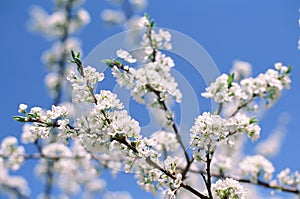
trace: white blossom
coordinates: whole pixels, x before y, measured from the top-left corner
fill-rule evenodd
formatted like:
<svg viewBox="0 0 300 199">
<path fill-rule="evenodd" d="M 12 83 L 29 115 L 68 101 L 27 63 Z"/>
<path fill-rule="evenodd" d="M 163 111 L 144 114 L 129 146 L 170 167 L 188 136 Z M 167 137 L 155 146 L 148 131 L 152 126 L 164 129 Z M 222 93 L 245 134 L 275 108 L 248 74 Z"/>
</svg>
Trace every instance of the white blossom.
<svg viewBox="0 0 300 199">
<path fill-rule="evenodd" d="M 1 145 L 0 154 L 6 157 L 7 157 L 4 162 L 4 165 L 8 168 L 12 169 L 13 170 L 18 170 L 23 162 L 24 160 L 24 159 L 23 155 L 25 154 L 25 150 L 23 146 L 18 146 L 18 141 L 15 137 L 11 136 L 7 136 L 9 137 L 6 137 L 2 140 Z"/>
<path fill-rule="evenodd" d="M 247 156 L 239 165 L 243 175 L 245 176 L 249 176 L 252 181 L 256 182 L 261 174 L 263 178 L 263 179 L 267 181 L 271 180 L 273 172 L 274 172 L 274 168 L 271 162 L 264 157 L 260 155 L 255 155 L 253 156 Z"/>
<path fill-rule="evenodd" d="M 233 68 L 232 68 L 230 73 L 233 73 L 234 75 L 234 79 L 238 82 L 242 79 L 249 77 L 252 73 L 252 65 L 249 63 L 244 61 L 238 60 L 237 60 L 233 62 Z"/>
<path fill-rule="evenodd" d="M 170 189 L 165 189 L 167 190 L 164 190 L 162 194 L 163 194 L 163 199 L 175 199 L 176 197 L 174 191 Z"/>
<path fill-rule="evenodd" d="M 108 127 L 107 132 L 108 134 L 113 136 L 117 134 L 119 135 L 123 135 L 123 133 L 126 137 L 135 138 L 139 138 L 140 136 L 140 127 L 138 122 L 130 117 L 125 109 L 121 111 L 115 111 L 111 113 L 113 114 L 108 115 L 108 117 L 111 121 L 111 122 Z"/>
<path fill-rule="evenodd" d="M 142 28 L 146 27 L 150 25 L 150 23 L 147 17 L 145 16 L 144 16 L 140 18 L 138 22 L 138 26 L 141 28 Z"/>
<path fill-rule="evenodd" d="M 237 113 L 236 115 L 228 119 L 227 127 L 228 127 L 229 134 L 236 133 L 246 133 L 250 139 L 251 138 L 254 142 L 255 141 L 260 137 L 260 133 L 261 129 L 256 123 L 255 119 L 253 118 L 251 118 L 246 115 L 241 113 Z"/>
<path fill-rule="evenodd" d="M 53 73 L 48 73 L 45 77 L 45 83 L 49 90 L 51 96 L 53 97 L 57 96 L 57 86 L 59 85 L 60 81 L 59 75 L 57 73 L 51 72 Z"/>
<path fill-rule="evenodd" d="M 95 94 L 96 100 L 97 98 L 97 103 L 95 106 L 95 110 L 98 112 L 102 110 L 109 109 L 123 109 L 124 107 L 120 100 L 117 97 L 117 95 L 108 90 L 102 90 L 101 89 L 100 94 Z"/>
<path fill-rule="evenodd" d="M 24 124 L 22 131 L 21 140 L 24 144 L 31 143 L 35 142 L 38 138 L 38 134 L 34 134 L 30 129 L 31 126 L 28 124 Z"/>
<path fill-rule="evenodd" d="M 58 143 L 53 143 L 51 144 L 50 144 L 43 148 L 43 152 L 42 150 L 43 155 L 51 157 L 60 157 L 58 156 L 65 157 L 71 157 L 72 155 L 72 154 L 69 148 L 66 146 L 62 144 Z"/>
<path fill-rule="evenodd" d="M 297 171 L 296 171 L 292 173 L 290 169 L 288 168 L 287 168 L 283 170 L 277 175 L 277 178 L 282 185 L 294 186 L 298 188 L 299 188 L 300 184 L 300 173 Z"/>
<path fill-rule="evenodd" d="M 59 42 L 54 42 L 49 50 L 46 50 L 42 55 L 42 61 L 49 69 L 53 71 L 53 73 L 57 73 L 59 69 L 59 61 L 62 59 L 71 59 L 70 54 L 69 52 L 72 50 L 76 52 L 81 52 L 81 42 L 76 38 L 72 37 L 68 37 L 63 43 Z M 66 56 L 68 57 L 63 57 Z"/>
<path fill-rule="evenodd" d="M 211 83 L 209 87 L 206 88 L 206 92 L 202 93 L 201 95 L 206 98 L 213 98 L 216 102 L 220 103 L 229 102 L 233 99 L 234 96 L 239 94 L 241 93 L 240 88 L 237 83 L 232 83 L 231 87 L 229 87 L 228 76 L 229 75 L 223 74 L 221 76 L 217 78 L 215 82 Z"/>
<path fill-rule="evenodd" d="M 195 150 L 194 155 L 196 161 L 199 161 L 204 160 L 206 154 L 210 152 L 215 150 L 216 146 L 216 142 L 223 139 L 227 136 L 228 132 L 225 131 L 226 120 L 222 118 L 218 115 L 212 115 L 208 112 L 204 112 L 204 113 L 196 118 L 195 123 L 190 130 L 191 134 L 191 138 L 190 145 L 193 150 Z"/>
<path fill-rule="evenodd" d="M 18 112 L 21 113 L 26 113 L 26 110 L 28 106 L 25 104 L 21 104 L 20 103 Z"/>
<path fill-rule="evenodd" d="M 131 0 L 129 1 L 134 8 L 138 10 L 143 10 L 147 5 L 147 0 Z"/>
<path fill-rule="evenodd" d="M 94 179 L 90 181 L 86 184 L 86 189 L 90 191 L 89 192 L 103 191 L 104 190 L 106 186 L 106 182 L 104 180 L 100 179 Z"/>
<path fill-rule="evenodd" d="M 120 49 L 116 51 L 116 53 L 118 57 L 125 60 L 126 62 L 131 63 L 135 63 L 137 60 L 133 58 L 131 54 L 130 55 L 127 51 Z"/>
<path fill-rule="evenodd" d="M 6 176 L 6 179 L 0 181 L 0 184 L 5 187 L 8 187 L 17 191 L 21 194 L 25 195 L 26 197 L 29 193 L 29 189 L 30 190 L 27 182 L 23 177 L 19 176 Z"/>
<path fill-rule="evenodd" d="M 32 107 L 30 111 L 30 114 L 32 114 L 36 115 L 37 118 L 41 117 L 42 112 L 42 108 L 38 107 Z"/>
<path fill-rule="evenodd" d="M 214 194 L 214 197 L 217 198 L 224 199 L 222 198 L 243 199 L 247 198 L 245 196 L 246 191 L 241 184 L 237 181 L 231 178 L 227 178 L 223 180 L 219 180 L 214 184 L 212 184 L 212 190 Z"/>
<path fill-rule="evenodd" d="M 110 9 L 106 9 L 102 11 L 101 16 L 102 20 L 105 22 L 115 24 L 120 24 L 124 22 L 125 20 L 125 16 L 123 12 L 115 10 Z"/>
<path fill-rule="evenodd" d="M 102 73 L 97 72 L 95 68 L 88 66 L 83 69 L 83 71 L 84 77 L 80 76 L 73 71 L 68 75 L 67 80 L 71 82 L 73 90 L 73 101 L 77 103 L 84 102 L 93 102 L 94 100 L 90 89 L 94 89 L 94 88 L 98 82 L 103 80 L 104 78 L 104 74 Z"/>
<path fill-rule="evenodd" d="M 91 20 L 90 17 L 89 13 L 87 12 L 88 11 L 82 8 L 81 8 L 77 10 L 77 20 L 79 20 L 75 22 L 80 23 L 80 26 L 84 26 L 90 23 Z"/>
<path fill-rule="evenodd" d="M 62 117 L 66 117 L 68 114 L 66 107 L 62 106 L 58 106 L 52 105 L 52 110 L 48 110 L 47 112 L 47 116 L 52 119 L 56 119 Z"/>
<path fill-rule="evenodd" d="M 206 98 L 213 98 L 216 102 L 221 103 L 226 103 L 236 101 L 242 106 L 244 102 L 252 101 L 254 97 L 259 97 L 264 100 L 268 106 L 272 105 L 279 97 L 284 87 L 289 90 L 291 81 L 289 75 L 289 71 L 288 67 L 284 66 L 280 63 L 276 63 L 277 70 L 270 69 L 264 74 L 260 74 L 254 78 L 250 77 L 241 80 L 239 84 L 235 82 L 229 80 L 229 75 L 223 74 L 217 78 L 215 82 L 211 83 L 207 89 L 206 87 L 206 92 L 202 93 L 202 96 Z"/>
<path fill-rule="evenodd" d="M 33 136 L 38 135 L 38 137 L 45 138 L 47 138 L 49 136 L 50 130 L 52 128 L 45 126 L 43 126 L 33 125 L 29 127 L 29 130 Z"/>
<path fill-rule="evenodd" d="M 66 33 L 65 32 L 63 27 L 69 28 L 68 29 L 69 34 L 71 34 L 78 30 L 89 23 L 90 22 L 90 18 L 88 12 L 82 9 L 82 8 L 78 10 L 76 15 L 72 18 L 67 18 L 67 13 L 60 9 L 58 9 L 54 12 L 50 14 L 47 13 L 43 8 L 36 6 L 31 11 L 31 18 L 29 22 L 29 27 L 33 30 L 39 32 L 43 35 L 49 38 L 57 38 L 62 36 Z"/>
<path fill-rule="evenodd" d="M 155 144 L 154 143 L 154 148 L 159 152 L 163 152 L 165 151 L 170 152 L 174 151 L 173 152 L 177 150 L 179 146 L 178 142 L 176 138 L 176 136 L 173 132 L 163 131 L 157 131 L 152 134 L 150 138 Z"/>
</svg>

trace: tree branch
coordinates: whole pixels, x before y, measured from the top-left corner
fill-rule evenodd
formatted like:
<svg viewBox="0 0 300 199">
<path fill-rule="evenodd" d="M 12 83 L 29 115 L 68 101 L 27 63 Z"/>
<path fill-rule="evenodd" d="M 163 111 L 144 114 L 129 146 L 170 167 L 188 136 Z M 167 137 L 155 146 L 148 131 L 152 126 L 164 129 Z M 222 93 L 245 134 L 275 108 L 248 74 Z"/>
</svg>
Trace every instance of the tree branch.
<svg viewBox="0 0 300 199">
<path fill-rule="evenodd" d="M 231 178 L 235 180 L 241 182 L 239 183 L 244 183 L 256 185 L 266 188 L 276 190 L 281 190 L 279 191 L 295 194 L 300 194 L 300 191 L 296 188 L 292 188 L 283 186 L 275 185 L 270 185 L 270 183 L 260 180 L 259 179 L 256 181 L 255 182 L 248 179 L 240 178 L 228 175 L 222 174 L 211 173 L 211 176 L 217 178 L 225 179 L 226 178 Z M 207 176 L 207 172 L 202 170 L 190 170 L 188 171 L 192 173 L 203 174 L 203 175 L 206 174 Z"/>
</svg>

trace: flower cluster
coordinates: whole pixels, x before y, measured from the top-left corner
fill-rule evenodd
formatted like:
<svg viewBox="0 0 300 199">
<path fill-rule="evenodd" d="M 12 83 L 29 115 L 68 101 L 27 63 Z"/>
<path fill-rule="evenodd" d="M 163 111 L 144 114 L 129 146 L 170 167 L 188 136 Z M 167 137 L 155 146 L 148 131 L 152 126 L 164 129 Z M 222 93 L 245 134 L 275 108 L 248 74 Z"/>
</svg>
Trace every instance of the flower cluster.
<svg viewBox="0 0 300 199">
<path fill-rule="evenodd" d="M 72 85 L 73 91 L 72 89 L 73 97 L 73 101 L 78 103 L 83 102 L 94 102 L 94 99 L 91 93 L 95 87 L 97 83 L 103 80 L 104 78 L 104 74 L 102 73 L 97 72 L 95 68 L 88 66 L 83 69 L 83 73 L 84 77 L 77 74 L 73 71 L 71 71 L 67 78 L 67 79 Z"/>
<path fill-rule="evenodd" d="M 106 23 L 113 24 L 120 24 L 124 22 L 126 18 L 123 12 L 116 10 L 108 9 L 106 9 L 102 11 L 101 16 L 102 20 L 106 22 Z"/>
<path fill-rule="evenodd" d="M 79 74 L 73 72 L 68 76 L 68 80 L 71 82 L 73 89 L 73 98 L 75 103 L 86 103 L 93 104 L 92 108 L 85 113 L 81 114 L 81 117 L 77 118 L 75 124 L 75 128 L 78 129 L 77 134 L 88 142 L 93 146 L 96 144 L 102 146 L 102 152 L 107 150 L 109 151 L 112 146 L 110 146 L 110 142 L 115 139 L 121 139 L 126 142 L 131 142 L 140 138 L 140 130 L 139 123 L 128 115 L 127 111 L 123 110 L 124 106 L 117 97 L 117 96 L 110 91 L 106 90 L 101 90 L 99 94 L 94 94 L 94 89 L 96 82 L 104 80 L 104 74 L 96 72 L 96 69 L 89 66 L 84 68 L 79 64 Z"/>
<path fill-rule="evenodd" d="M 296 172 L 292 174 L 289 168 L 286 168 L 286 169 L 280 172 L 277 176 L 278 179 L 280 183 L 286 185 L 293 186 L 297 185 L 298 187 L 300 183 L 300 174 L 297 170 Z"/>
<path fill-rule="evenodd" d="M 43 63 L 50 69 L 52 70 L 56 70 L 60 68 L 59 63 L 63 57 L 65 59 L 69 58 L 69 52 L 72 50 L 79 52 L 81 51 L 81 46 L 80 42 L 77 38 L 73 37 L 69 37 L 63 42 L 65 43 L 57 42 L 53 43 L 52 47 L 48 50 L 43 53 L 42 58 Z"/>
<path fill-rule="evenodd" d="M 16 193 L 16 196 L 21 197 L 25 196 L 29 193 L 29 188 L 27 182 L 23 177 L 19 176 L 13 176 L 9 175 L 10 171 L 10 170 L 15 171 L 19 169 L 24 161 L 24 158 L 25 150 L 23 146 L 19 146 L 17 138 L 12 136 L 9 136 L 4 138 L 1 143 L 0 154 L 0 187 L 1 191 L 5 192 L 5 191 L 9 192 L 13 191 L 13 193 Z"/>
<path fill-rule="evenodd" d="M 35 142 L 39 138 L 47 138 L 49 135 L 51 129 L 57 127 L 62 130 L 60 133 L 62 137 L 64 133 L 68 133 L 70 130 L 68 126 L 69 122 L 67 118 L 68 114 L 66 107 L 62 106 L 57 106 L 53 105 L 51 110 L 44 111 L 39 107 L 32 107 L 28 113 L 27 110 L 27 105 L 21 103 L 19 107 L 19 112 L 25 114 L 25 116 L 14 116 L 14 119 L 20 122 L 26 122 L 32 124 L 25 124 L 23 127 L 23 132 L 21 137 L 23 143 L 31 143 Z"/>
<path fill-rule="evenodd" d="M 177 87 L 177 83 L 170 73 L 170 67 L 173 67 L 174 65 L 173 61 L 169 61 L 169 59 L 165 59 L 165 56 L 158 52 L 157 53 L 157 62 L 148 63 L 143 67 L 136 70 L 132 70 L 132 74 L 134 75 L 134 85 L 132 89 L 131 95 L 133 96 L 135 100 L 141 103 L 145 103 L 144 97 L 147 93 L 152 92 L 159 93 L 159 99 L 153 100 L 155 101 L 149 104 L 152 104 L 158 103 L 158 101 L 165 101 L 170 96 L 174 97 L 177 102 L 181 102 L 181 93 Z"/>
<path fill-rule="evenodd" d="M 215 196 L 213 197 L 216 198 L 223 199 L 227 198 L 238 199 L 243 199 L 247 198 L 245 196 L 246 191 L 243 187 L 239 182 L 235 180 L 230 178 L 227 178 L 223 180 L 219 179 L 216 183 L 212 185 L 212 190 Z"/>
<path fill-rule="evenodd" d="M 31 11 L 31 17 L 30 26 L 33 30 L 38 32 L 47 37 L 51 38 L 55 38 L 60 37 L 66 33 L 65 30 L 70 34 L 75 32 L 90 22 L 90 17 L 87 11 L 82 8 L 78 9 L 74 12 L 72 18 L 65 10 L 65 6 L 74 7 L 82 2 L 78 1 L 71 1 L 69 0 L 64 3 L 59 3 L 57 7 L 57 11 L 49 14 L 43 8 L 39 7 L 34 7 Z M 67 29 L 63 28 L 67 25 Z"/>
<path fill-rule="evenodd" d="M 247 115 L 241 113 L 237 113 L 236 115 L 228 119 L 227 120 L 227 128 L 229 132 L 229 134 L 242 133 L 246 133 L 248 137 L 252 139 L 252 141 L 256 141 L 260 136 L 260 133 L 261 129 L 257 123 L 257 122 L 254 117 L 249 118 Z"/>
<path fill-rule="evenodd" d="M 194 152 L 194 156 L 197 161 L 205 160 L 205 155 L 210 152 L 214 152 L 217 146 L 216 147 L 217 142 L 224 140 L 228 141 L 232 145 L 232 140 L 229 140 L 230 136 L 240 133 L 245 133 L 253 140 L 258 139 L 260 134 L 260 127 L 256 124 L 254 118 L 250 118 L 244 114 L 238 114 L 228 119 L 225 119 L 218 115 L 213 115 L 205 111 L 204 113 L 196 118 L 195 122 L 190 130 L 191 134 L 191 138 L 190 145 Z"/>
<path fill-rule="evenodd" d="M 161 153 L 166 152 L 174 152 L 178 149 L 179 145 L 177 139 L 176 140 L 176 136 L 173 132 L 163 131 L 157 131 L 152 134 L 150 139 L 155 143 L 154 146 L 155 150 Z"/>
<path fill-rule="evenodd" d="M 23 156 L 25 152 L 25 150 L 23 146 L 18 146 L 18 142 L 16 138 L 11 136 L 10 136 L 3 139 L 1 144 L 0 155 L 6 158 L 1 159 L 3 164 L 8 168 L 12 169 L 13 170 L 18 170 L 23 162 L 24 161 L 24 157 Z"/>
<path fill-rule="evenodd" d="M 168 50 L 172 49 L 172 46 L 170 42 L 171 40 L 171 34 L 167 31 L 160 29 L 156 32 L 152 29 L 154 25 L 154 23 L 152 20 L 150 21 L 148 16 L 145 16 L 139 19 L 138 26 L 139 24 L 140 28 L 148 28 L 148 32 L 146 32 L 143 36 L 142 43 L 141 43 L 145 48 L 145 50 L 144 51 L 146 56 L 151 56 L 152 53 L 154 49 L 164 49 Z"/>
<path fill-rule="evenodd" d="M 172 59 L 158 50 L 161 49 L 171 49 L 171 43 L 170 45 L 171 36 L 169 32 L 160 29 L 157 33 L 153 30 L 154 22 L 149 20 L 147 16 L 145 16 L 140 19 L 139 24 L 143 27 L 148 28 L 143 37 L 142 47 L 144 47 L 144 60 L 141 60 L 142 62 L 147 61 L 143 66 L 136 69 L 123 64 L 117 60 L 105 60 L 105 63 L 112 68 L 113 74 L 116 78 L 120 86 L 126 86 L 127 89 L 131 89 L 131 94 L 135 100 L 141 103 L 146 103 L 145 97 L 151 92 L 156 95 L 154 99 L 150 99 L 149 105 L 154 106 L 167 99 L 172 96 L 177 102 L 181 102 L 182 95 L 174 78 L 171 74 L 171 68 L 175 65 Z M 136 59 L 126 51 L 122 50 L 118 50 L 117 53 L 118 57 L 125 60 L 126 62 L 131 63 L 136 61 Z"/>
<path fill-rule="evenodd" d="M 281 185 L 288 187 L 296 188 L 299 189 L 300 187 L 300 175 L 299 171 L 291 172 L 291 171 L 288 167 L 277 174 L 277 179 L 272 180 L 270 184 L 270 185 L 275 187 Z"/>
<path fill-rule="evenodd" d="M 29 187 L 27 182 L 23 177 L 19 176 L 13 176 L 9 175 L 9 171 L 7 167 L 6 166 L 5 160 L 2 158 L 0 158 L 0 188 L 1 192 L 5 192 L 5 191 L 9 192 L 13 191 L 13 193 L 17 193 L 17 196 L 21 198 L 29 194 Z"/>
<path fill-rule="evenodd" d="M 86 114 L 76 120 L 75 127 L 79 129 L 78 133 L 91 139 L 94 139 L 94 142 L 104 143 L 109 142 L 112 137 L 119 136 L 125 136 L 131 139 L 135 139 L 140 137 L 140 130 L 139 123 L 135 120 L 131 118 L 128 114 L 126 110 L 122 110 L 123 106 L 120 102 L 121 101 L 115 97 L 117 96 L 109 91 L 104 91 L 102 90 L 100 94 L 95 96 L 97 100 L 97 104 Z"/>
<path fill-rule="evenodd" d="M 236 83 L 232 82 L 231 77 L 226 74 L 222 74 L 221 76 L 217 78 L 215 82 L 211 83 L 211 84 L 207 89 L 206 87 L 206 92 L 202 93 L 202 96 L 206 98 L 213 98 L 216 102 L 220 103 L 229 102 L 232 100 L 235 95 L 237 95 L 240 90 L 240 88 Z"/>
<path fill-rule="evenodd" d="M 85 194 L 98 193 L 105 189 L 106 183 L 102 180 L 98 178 L 100 174 L 96 165 L 93 163 L 91 154 L 87 152 L 79 139 L 75 139 L 71 147 L 69 147 L 61 143 L 51 143 L 43 148 L 42 153 L 45 157 L 58 158 L 53 164 L 53 169 L 58 176 L 56 180 L 59 187 L 65 193 L 70 195 L 78 194 L 81 190 Z M 42 158 L 36 168 L 36 172 L 39 177 L 47 173 L 47 161 Z M 83 187 L 83 190 L 80 188 Z"/>
<path fill-rule="evenodd" d="M 224 74 L 219 77 L 207 88 L 206 87 L 206 92 L 202 93 L 202 96 L 208 98 L 213 98 L 216 102 L 220 103 L 224 103 L 231 102 L 235 100 L 242 106 L 245 102 L 249 102 L 253 100 L 257 96 L 265 100 L 267 105 L 271 105 L 278 99 L 283 88 L 289 89 L 291 81 L 289 74 L 291 70 L 291 67 L 284 66 L 282 63 L 275 63 L 275 69 L 277 70 L 269 69 L 265 74 L 260 74 L 255 78 L 246 78 L 241 80 L 239 84 L 233 81 L 234 79 L 233 75 L 229 76 Z"/>
<path fill-rule="evenodd" d="M 176 190 L 181 186 L 182 180 L 182 175 L 178 171 L 177 164 L 178 166 L 178 160 L 179 159 L 175 158 L 168 157 L 163 163 L 159 162 L 156 164 L 161 166 L 154 167 L 146 161 L 144 159 L 140 159 L 139 163 L 145 162 L 143 163 L 145 164 L 140 164 L 137 166 L 137 170 L 135 175 L 136 179 L 137 177 L 138 183 L 142 188 L 148 192 L 156 193 L 158 189 L 159 190 L 164 190 L 164 194 L 170 192 L 170 189 L 172 190 Z M 163 189 L 168 188 L 170 188 L 166 190 Z M 164 172 L 162 170 L 163 168 Z M 160 167 L 161 169 L 158 168 Z"/>
<path fill-rule="evenodd" d="M 229 133 L 224 131 L 226 123 L 226 120 L 222 118 L 218 115 L 213 115 L 207 112 L 205 112 L 197 118 L 196 118 L 194 126 L 193 125 L 190 131 L 191 133 L 191 139 L 190 144 L 191 148 L 195 151 L 194 156 L 196 161 L 205 161 L 205 155 L 209 153 L 214 151 L 216 147 L 216 143 L 220 140 L 225 138 L 228 134 Z"/>
<path fill-rule="evenodd" d="M 260 155 L 255 155 L 253 156 L 247 156 L 240 164 L 239 163 L 242 174 L 247 177 L 250 177 L 250 181 L 251 180 L 255 182 L 259 179 L 260 175 L 263 175 L 263 179 L 267 181 L 271 180 L 273 172 L 274 172 L 274 168 L 271 162 L 264 157 Z"/>
</svg>

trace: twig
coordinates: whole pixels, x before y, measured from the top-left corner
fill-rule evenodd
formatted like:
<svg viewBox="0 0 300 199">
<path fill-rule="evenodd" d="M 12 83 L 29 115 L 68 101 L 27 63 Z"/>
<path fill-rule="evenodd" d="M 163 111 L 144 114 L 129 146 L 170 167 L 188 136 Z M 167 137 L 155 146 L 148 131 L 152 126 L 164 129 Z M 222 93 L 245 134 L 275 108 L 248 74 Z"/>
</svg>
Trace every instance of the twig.
<svg viewBox="0 0 300 199">
<path fill-rule="evenodd" d="M 247 179 L 240 178 L 228 175 L 212 173 L 211 174 L 212 177 L 225 179 L 226 178 L 231 178 L 242 183 L 244 183 L 256 185 L 266 188 L 271 189 L 278 190 L 289 193 L 298 194 L 300 193 L 300 192 L 298 189 L 275 185 L 270 185 L 269 183 L 258 179 L 257 181 L 254 181 Z M 189 170 L 189 172 L 193 173 L 197 173 L 201 175 L 202 174 L 207 174 L 207 172 L 202 170 Z"/>
</svg>

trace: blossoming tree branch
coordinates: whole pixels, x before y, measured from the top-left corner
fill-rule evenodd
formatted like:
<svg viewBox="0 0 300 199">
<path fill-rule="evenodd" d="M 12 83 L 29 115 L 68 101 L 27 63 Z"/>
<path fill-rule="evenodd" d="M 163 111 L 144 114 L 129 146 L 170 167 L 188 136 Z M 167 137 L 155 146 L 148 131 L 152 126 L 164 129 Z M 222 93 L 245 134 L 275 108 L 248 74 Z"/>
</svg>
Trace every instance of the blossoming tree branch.
<svg viewBox="0 0 300 199">
<path fill-rule="evenodd" d="M 294 195 L 299 195 L 300 174 L 286 169 L 273 176 L 275 169 L 272 163 L 260 154 L 238 158 L 239 145 L 245 136 L 254 142 L 260 138 L 261 129 L 255 116 L 263 103 L 268 109 L 277 101 L 284 89 L 289 89 L 291 81 L 290 77 L 291 67 L 277 62 L 273 68 L 254 77 L 247 77 L 239 67 L 233 69 L 233 73 L 219 75 L 201 95 L 218 103 L 219 108 L 213 112 L 204 112 L 196 118 L 189 132 L 190 138 L 188 147 L 184 143 L 180 129 L 175 120 L 175 114 L 169 102 L 181 103 L 182 95 L 177 83 L 171 72 L 175 64 L 172 58 L 162 51 L 172 49 L 171 35 L 168 31 L 154 29 L 156 23 L 146 15 L 138 19 L 138 27 L 145 29 L 140 45 L 141 52 L 138 57 L 123 49 L 116 50 L 117 59 L 106 59 L 101 61 L 109 67 L 118 84 L 128 90 L 135 101 L 160 111 L 165 121 L 163 126 L 149 136 L 144 136 L 138 118 L 132 118 L 117 95 L 110 90 L 97 90 L 97 85 L 105 80 L 105 75 L 97 71 L 94 67 L 84 65 L 79 53 L 70 37 L 70 30 L 76 30 L 89 22 L 88 14 L 83 10 L 78 11 L 76 17 L 72 16 L 70 11 L 77 1 L 70 1 L 69 4 L 60 3 L 59 14 L 65 17 L 52 17 L 52 21 L 63 18 L 63 25 L 60 34 L 48 27 L 37 27 L 49 31 L 44 34 L 58 38 L 61 51 L 54 50 L 45 55 L 49 63 L 59 65 L 54 85 L 49 83 L 50 90 L 55 99 L 50 111 L 39 107 L 29 107 L 25 104 L 19 104 L 19 116 L 14 116 L 15 121 L 25 123 L 21 139 L 22 144 L 34 144 L 37 148 L 37 153 L 28 153 L 15 137 L 10 136 L 2 140 L 0 151 L 1 188 L 21 198 L 30 198 L 26 179 L 9 175 L 9 170 L 17 170 L 29 159 L 39 159 L 36 169 L 39 176 L 46 176 L 46 189 L 43 198 L 51 198 L 51 188 L 54 183 L 66 199 L 83 193 L 83 197 L 98 198 L 101 194 L 110 199 L 114 196 L 101 178 L 100 171 L 104 169 L 113 169 L 113 173 L 123 171 L 135 177 L 138 185 L 147 192 L 155 194 L 160 193 L 163 198 L 191 198 L 211 199 L 215 198 L 226 199 L 240 199 L 247 198 L 250 191 L 245 186 L 249 184 Z M 75 107 L 88 107 L 78 112 L 71 106 L 64 106 L 61 102 L 63 87 L 69 85 L 72 89 L 72 101 Z M 195 176 L 201 177 L 201 184 L 194 183 L 189 179 Z M 73 70 L 65 70 L 67 58 L 72 65 Z M 131 198 L 129 193 L 117 196 L 123 198 Z M 143 63 L 139 68 L 135 67 L 135 63 Z M 64 84 L 64 77 L 69 83 Z"/>
</svg>

